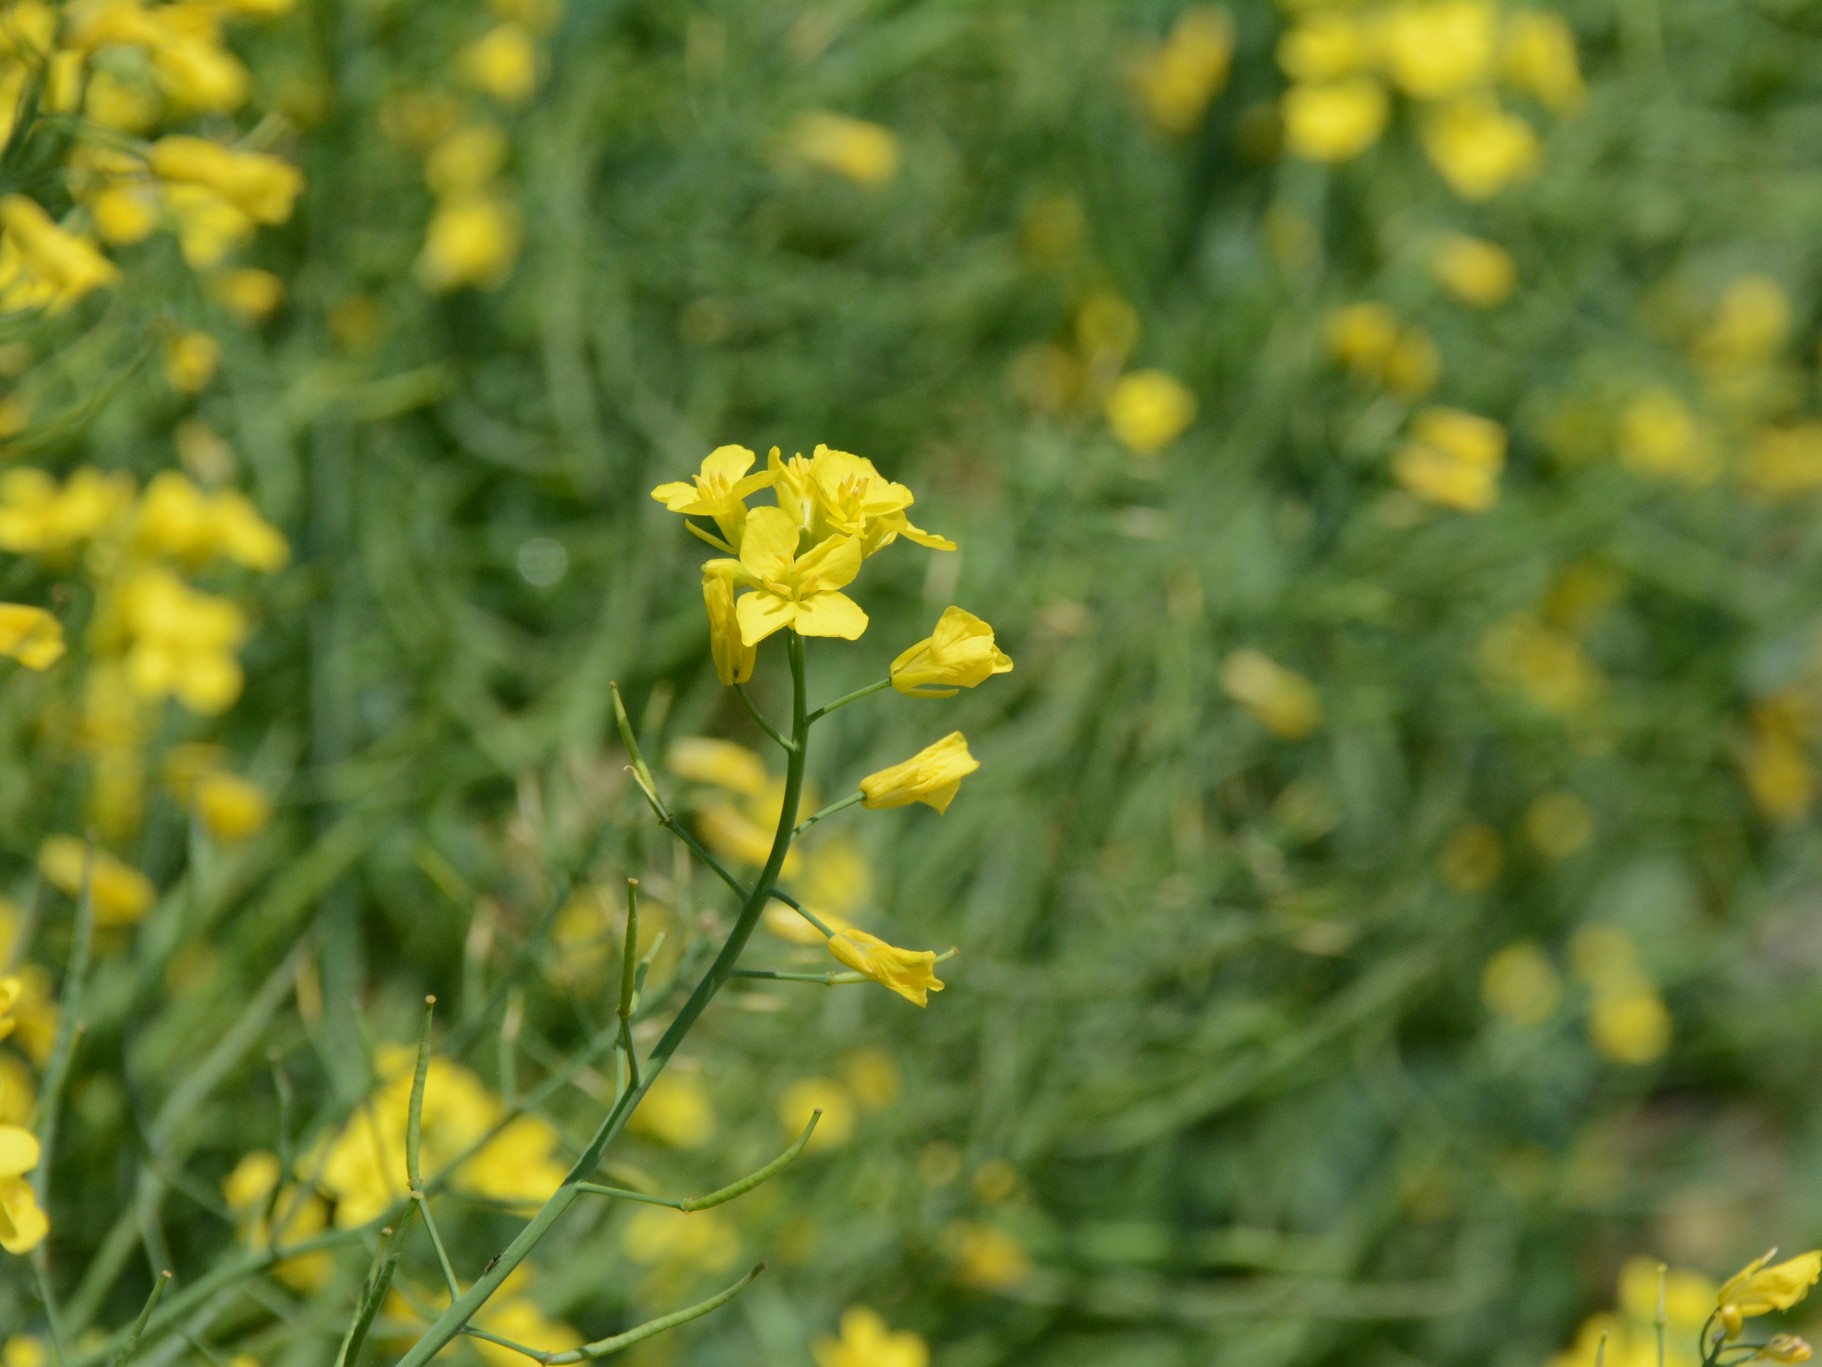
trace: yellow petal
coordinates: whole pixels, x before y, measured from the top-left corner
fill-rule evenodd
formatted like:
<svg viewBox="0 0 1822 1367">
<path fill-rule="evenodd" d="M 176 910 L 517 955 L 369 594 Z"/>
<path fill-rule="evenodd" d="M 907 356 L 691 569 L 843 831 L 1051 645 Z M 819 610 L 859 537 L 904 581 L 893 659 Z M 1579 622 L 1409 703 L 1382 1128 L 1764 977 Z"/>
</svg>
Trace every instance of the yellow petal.
<svg viewBox="0 0 1822 1367">
<path fill-rule="evenodd" d="M 794 624 L 798 632 L 803 636 L 835 637 L 852 640 L 862 636 L 868 624 L 868 616 L 852 599 L 839 592 L 820 592 L 803 599 L 798 606 Z"/>
<path fill-rule="evenodd" d="M 756 646 L 768 636 L 793 622 L 800 610 L 796 603 L 765 591 L 755 591 L 744 595 L 736 604 L 736 616 L 743 644 L 749 647 Z"/>
</svg>

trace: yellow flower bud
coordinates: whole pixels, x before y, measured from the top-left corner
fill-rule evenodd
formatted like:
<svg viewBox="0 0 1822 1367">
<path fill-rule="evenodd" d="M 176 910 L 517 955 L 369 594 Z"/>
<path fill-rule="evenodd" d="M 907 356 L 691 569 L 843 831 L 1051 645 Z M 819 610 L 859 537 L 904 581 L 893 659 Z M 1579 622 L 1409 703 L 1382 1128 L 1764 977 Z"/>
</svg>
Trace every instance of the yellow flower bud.
<svg viewBox="0 0 1822 1367">
<path fill-rule="evenodd" d="M 716 674 L 721 683 L 730 686 L 747 682 L 752 677 L 757 659 L 757 648 L 744 643 L 736 616 L 734 587 L 731 575 L 723 573 L 708 573 L 703 576 L 702 586 L 709 623 L 711 653 Z"/>
<path fill-rule="evenodd" d="M 964 735 L 958 731 L 927 747 L 909 759 L 869 775 L 860 782 L 864 806 L 873 809 L 889 809 L 921 802 L 943 814 L 956 794 L 962 779 L 979 768 L 979 762 L 970 754 Z"/>
<path fill-rule="evenodd" d="M 836 933 L 828 942 L 828 948 L 834 957 L 849 968 L 865 975 L 920 1007 L 927 1006 L 927 992 L 943 990 L 944 985 L 934 974 L 935 951 L 912 951 L 893 946 L 863 930 L 851 928 Z"/>
<path fill-rule="evenodd" d="M 1813 1355 L 1811 1345 L 1802 1338 L 1787 1334 L 1776 1334 L 1769 1339 L 1760 1353 L 1763 1358 L 1780 1363 L 1795 1364 L 1809 1361 Z"/>
<path fill-rule="evenodd" d="M 951 697 L 961 688 L 974 688 L 990 677 L 1013 670 L 1013 660 L 997 647 L 990 624 L 955 605 L 944 610 L 931 636 L 902 652 L 890 665 L 891 685 L 905 695 L 917 697 Z"/>
</svg>

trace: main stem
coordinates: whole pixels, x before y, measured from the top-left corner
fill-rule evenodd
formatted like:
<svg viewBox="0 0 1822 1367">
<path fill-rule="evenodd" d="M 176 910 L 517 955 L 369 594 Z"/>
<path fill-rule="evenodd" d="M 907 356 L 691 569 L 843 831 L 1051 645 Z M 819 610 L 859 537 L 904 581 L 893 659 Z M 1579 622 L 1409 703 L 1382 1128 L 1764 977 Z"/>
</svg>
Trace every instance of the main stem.
<svg viewBox="0 0 1822 1367">
<path fill-rule="evenodd" d="M 709 1004 L 728 980 L 758 922 L 780 874 L 791 843 L 802 793 L 809 725 L 802 639 L 792 630 L 786 633 L 792 684 L 792 748 L 787 754 L 787 773 L 778 824 L 769 856 L 719 953 L 646 1060 L 638 1083 L 622 1093 L 554 1194 L 467 1292 L 460 1294 L 398 1363 L 399 1367 L 424 1367 L 442 1348 L 448 1345 L 532 1250 L 582 1192 L 583 1184 L 591 1179 L 605 1151 Z"/>
</svg>

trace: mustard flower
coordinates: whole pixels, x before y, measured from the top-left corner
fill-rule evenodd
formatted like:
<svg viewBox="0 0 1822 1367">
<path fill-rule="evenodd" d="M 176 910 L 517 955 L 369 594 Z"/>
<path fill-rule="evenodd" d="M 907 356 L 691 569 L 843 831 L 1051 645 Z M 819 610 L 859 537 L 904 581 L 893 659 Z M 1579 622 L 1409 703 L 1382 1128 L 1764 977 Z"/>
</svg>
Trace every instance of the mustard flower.
<svg viewBox="0 0 1822 1367">
<path fill-rule="evenodd" d="M 1195 419 L 1197 405 L 1193 392 L 1168 372 L 1151 368 L 1124 375 L 1114 384 L 1105 402 L 1105 416 L 1116 438 L 1136 455 L 1154 455 L 1179 437 Z"/>
<path fill-rule="evenodd" d="M 1370 77 L 1351 77 L 1340 81 L 1293 85 L 1280 100 L 1286 146 L 1292 154 L 1310 161 L 1339 162 L 1361 155 L 1379 139 L 1390 115 L 1389 100 L 1384 86 Z"/>
<path fill-rule="evenodd" d="M 117 268 L 84 239 L 63 229 L 32 199 L 14 193 L 0 200 L 0 303 L 0 310 L 44 307 L 55 314 L 97 289 L 116 283 L 119 274 Z"/>
<path fill-rule="evenodd" d="M 731 550 L 738 551 L 748 514 L 745 500 L 758 490 L 772 486 L 778 477 L 775 468 L 748 474 L 757 457 L 750 449 L 735 445 L 724 445 L 713 449 L 703 461 L 699 472 L 688 481 L 671 481 L 653 489 L 650 496 L 670 510 L 688 517 L 697 516 L 713 518 Z"/>
<path fill-rule="evenodd" d="M 1499 424 L 1465 411 L 1447 408 L 1425 409 L 1413 422 L 1412 439 L 1395 458 L 1394 474 L 1404 487 L 1419 498 L 1460 512 L 1481 512 L 1491 507 L 1498 498 L 1498 480 L 1505 461 L 1506 434 Z"/>
<path fill-rule="evenodd" d="M 92 467 L 77 468 L 61 486 L 53 476 L 37 468 L 23 467 L 0 472 L 0 549 L 16 553 L 60 557 L 106 531 L 130 506 L 134 495 L 131 478 L 122 474 L 106 474 Z"/>
<path fill-rule="evenodd" d="M 18 661 L 30 669 L 42 673 L 64 655 L 66 646 L 61 622 L 43 609 L 27 605 L 0 603 L 0 654 Z"/>
<path fill-rule="evenodd" d="M 856 639 L 865 632 L 869 617 L 852 599 L 840 592 L 859 572 L 862 558 L 861 541 L 850 536 L 832 536 L 798 555 L 799 528 L 787 513 L 772 506 L 753 509 L 741 539 L 739 561 L 710 561 L 704 572 L 730 572 L 750 589 L 736 602 L 736 617 L 744 644 L 753 647 L 780 629 L 790 627 L 800 635 Z"/>
<path fill-rule="evenodd" d="M 1311 84 L 1334 80 L 1354 74 L 1369 65 L 1374 56 L 1371 29 L 1352 14 L 1319 12 L 1305 16 L 1280 38 L 1276 52 L 1278 63 L 1284 74 L 1297 83 Z"/>
<path fill-rule="evenodd" d="M 1573 33 L 1560 15 L 1539 10 L 1511 15 L 1505 26 L 1502 60 L 1506 81 L 1536 98 L 1543 106 L 1559 114 L 1572 113 L 1586 101 L 1586 87 L 1578 66 Z"/>
<path fill-rule="evenodd" d="M 16 1125 L 0 1125 L 0 1247 L 13 1254 L 27 1254 L 39 1245 L 49 1232 L 49 1225 L 24 1174 L 36 1167 L 40 1158 L 39 1141 L 28 1131 Z"/>
<path fill-rule="evenodd" d="M 832 173 L 863 187 L 876 187 L 894 179 L 899 169 L 901 158 L 898 136 L 882 125 L 826 111 L 810 111 L 799 116 L 784 137 L 785 154 L 799 163 Z"/>
<path fill-rule="evenodd" d="M 1495 58 L 1499 16 L 1489 0 L 1431 0 L 1427 3 L 1401 3 L 1388 10 L 1378 30 L 1379 44 L 1392 81 L 1404 92 L 1418 99 L 1440 99 L 1482 87 L 1490 74 Z"/>
<path fill-rule="evenodd" d="M 1528 124 L 1484 97 L 1467 96 L 1442 106 L 1422 123 L 1421 138 L 1426 154 L 1451 187 L 1460 197 L 1475 202 L 1487 200 L 1536 171 L 1540 156 L 1538 140 Z"/>
<path fill-rule="evenodd" d="M 657 1078 L 628 1120 L 629 1130 L 676 1148 L 700 1149 L 715 1137 L 717 1121 L 711 1092 L 699 1079 L 670 1069 Z"/>
<path fill-rule="evenodd" d="M 159 139 L 148 152 L 149 167 L 162 181 L 203 187 L 255 222 L 274 226 L 288 220 L 303 186 L 302 173 L 285 161 L 262 153 L 238 151 L 196 136 L 172 135 Z"/>
<path fill-rule="evenodd" d="M 1430 263 L 1434 276 L 1456 300 L 1478 308 L 1492 308 L 1509 298 L 1517 285 L 1516 263 L 1506 250 L 1495 243 L 1462 235 L 1450 235 L 1438 244 Z"/>
<path fill-rule="evenodd" d="M 1131 78 L 1148 116 L 1161 131 L 1179 135 L 1193 131 L 1210 102 L 1227 82 L 1234 45 L 1233 23 L 1229 15 L 1216 8 L 1204 6 L 1188 9 L 1178 18 L 1167 40 L 1134 61 Z"/>
<path fill-rule="evenodd" d="M 711 654 L 716 675 L 721 683 L 730 686 L 747 682 L 752 676 L 757 660 L 757 647 L 747 645 L 742 638 L 737 620 L 733 579 L 729 573 L 705 573 L 702 585 L 709 625 Z"/>
<path fill-rule="evenodd" d="M 1223 660 L 1219 672 L 1220 685 L 1231 699 L 1263 726 L 1284 739 L 1297 740 L 1308 736 L 1321 724 L 1322 712 L 1320 698 L 1312 684 L 1303 676 L 1283 666 L 1256 649 L 1244 648 L 1233 651 Z"/>
<path fill-rule="evenodd" d="M 907 760 L 869 775 L 860 781 L 864 806 L 873 809 L 891 809 L 921 802 L 943 814 L 959 790 L 961 780 L 979 769 L 979 762 L 970 754 L 964 735 L 957 731 L 932 744 Z"/>
<path fill-rule="evenodd" d="M 954 550 L 955 542 L 912 525 L 904 513 L 916 500 L 908 487 L 884 478 L 869 459 L 819 444 L 807 465 L 808 521 L 803 520 L 804 507 L 798 505 L 799 526 L 806 526 L 814 542 L 835 534 L 858 538 L 863 556 L 870 556 L 902 535 L 908 540 L 931 549 Z M 803 478 L 793 470 L 794 488 L 787 493 L 795 493 Z M 783 470 L 775 455 L 770 468 Z M 780 495 L 780 506 L 785 507 L 785 497 Z"/>
<path fill-rule="evenodd" d="M 538 56 L 532 33 L 522 25 L 510 22 L 496 26 L 476 40 L 459 55 L 458 66 L 468 84 L 504 103 L 515 104 L 525 101 L 537 88 L 539 69 Z"/>
<path fill-rule="evenodd" d="M 465 287 L 492 289 L 504 283 L 518 258 L 524 233 L 517 208 L 507 200 L 485 192 L 452 197 L 441 202 L 429 224 L 425 244 L 414 266 L 420 285 L 433 292 L 442 293 Z"/>
<path fill-rule="evenodd" d="M 960 607 L 951 606 L 944 610 L 931 636 L 911 646 L 892 661 L 889 672 L 893 688 L 908 696 L 936 698 L 952 696 L 962 688 L 973 688 L 995 675 L 1013 670 L 1013 660 L 996 646 L 991 625 Z"/>
<path fill-rule="evenodd" d="M 165 378 L 172 388 L 182 394 L 195 394 L 207 387 L 218 371 L 222 357 L 222 349 L 219 342 L 207 332 L 192 329 L 173 337 L 167 345 L 164 358 Z"/>
<path fill-rule="evenodd" d="M 1782 1333 L 1772 1335 L 1760 1351 L 1760 1356 L 1774 1362 L 1793 1364 L 1808 1362 L 1813 1356 L 1813 1349 L 1807 1341 L 1797 1336 Z"/>
<path fill-rule="evenodd" d="M 909 1331 L 892 1331 L 877 1313 L 863 1306 L 854 1306 L 843 1312 L 839 1338 L 821 1338 L 811 1346 L 816 1367 L 928 1367 L 930 1356 L 928 1345 L 923 1338 Z"/>
<path fill-rule="evenodd" d="M 38 867 L 48 882 L 73 899 L 81 896 L 86 868 L 95 922 L 104 928 L 137 924 L 156 901 L 156 891 L 147 877 L 102 849 L 90 849 L 85 842 L 72 836 L 56 835 L 46 838 L 38 854 Z"/>
<path fill-rule="evenodd" d="M 1717 1296 L 1718 1317 L 1729 1339 L 1739 1336 L 1745 1319 L 1789 1309 L 1805 1299 L 1822 1274 L 1822 1251 L 1813 1250 L 1776 1264 L 1770 1264 L 1777 1251 L 1773 1249 L 1751 1262 L 1722 1285 Z"/>
<path fill-rule="evenodd" d="M 913 951 L 893 946 L 863 930 L 849 928 L 838 932 L 828 940 L 828 948 L 835 958 L 850 968 L 865 975 L 918 1006 L 927 1006 L 927 992 L 943 990 L 944 984 L 934 975 L 935 951 Z"/>
</svg>

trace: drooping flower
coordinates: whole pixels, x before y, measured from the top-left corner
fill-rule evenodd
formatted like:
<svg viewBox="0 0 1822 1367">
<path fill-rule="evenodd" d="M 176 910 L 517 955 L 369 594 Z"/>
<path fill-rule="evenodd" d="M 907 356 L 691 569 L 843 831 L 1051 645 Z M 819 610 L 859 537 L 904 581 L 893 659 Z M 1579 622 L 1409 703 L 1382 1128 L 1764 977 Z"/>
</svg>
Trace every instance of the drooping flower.
<svg viewBox="0 0 1822 1367">
<path fill-rule="evenodd" d="M 943 814 L 959 790 L 962 779 L 979 769 L 979 762 L 970 754 L 964 735 L 958 731 L 950 734 L 902 762 L 871 774 L 860 781 L 864 805 L 871 809 L 891 809 L 921 802 Z"/>
<path fill-rule="evenodd" d="M 730 686 L 747 682 L 752 676 L 757 660 L 757 649 L 744 643 L 737 620 L 733 576 L 726 573 L 708 573 L 703 576 L 702 585 L 709 625 L 711 655 L 717 677 L 722 684 Z"/>
<path fill-rule="evenodd" d="M 907 696 L 936 698 L 952 696 L 962 688 L 973 688 L 995 675 L 1013 670 L 1013 660 L 996 646 L 992 627 L 980 618 L 954 605 L 944 610 L 931 636 L 910 647 L 893 660 L 889 670 L 893 687 Z"/>
<path fill-rule="evenodd" d="M 738 552 L 748 513 L 745 500 L 758 490 L 772 486 L 778 476 L 773 469 L 747 474 L 757 458 L 751 449 L 732 444 L 715 448 L 703 460 L 700 471 L 689 480 L 668 482 L 653 489 L 651 495 L 669 510 L 683 515 L 713 518 L 730 548 Z"/>
<path fill-rule="evenodd" d="M 64 656 L 66 645 L 61 622 L 44 609 L 27 605 L 0 603 L 0 655 L 15 659 L 31 670 L 42 672 Z"/>
<path fill-rule="evenodd" d="M 869 617 L 854 600 L 840 592 L 859 573 L 862 557 L 860 541 L 852 536 L 831 536 L 798 555 L 799 529 L 795 522 L 779 508 L 763 507 L 752 510 L 741 538 L 739 561 L 710 561 L 704 572 L 733 572 L 749 590 L 736 601 L 736 617 L 744 644 L 754 646 L 786 626 L 805 636 L 857 638 L 865 632 Z"/>
<path fill-rule="evenodd" d="M 829 951 L 837 960 L 888 988 L 915 1005 L 926 1007 L 928 991 L 943 991 L 944 984 L 935 975 L 935 951 L 913 951 L 894 946 L 863 930 L 849 928 L 835 933 L 828 942 Z"/>
</svg>

